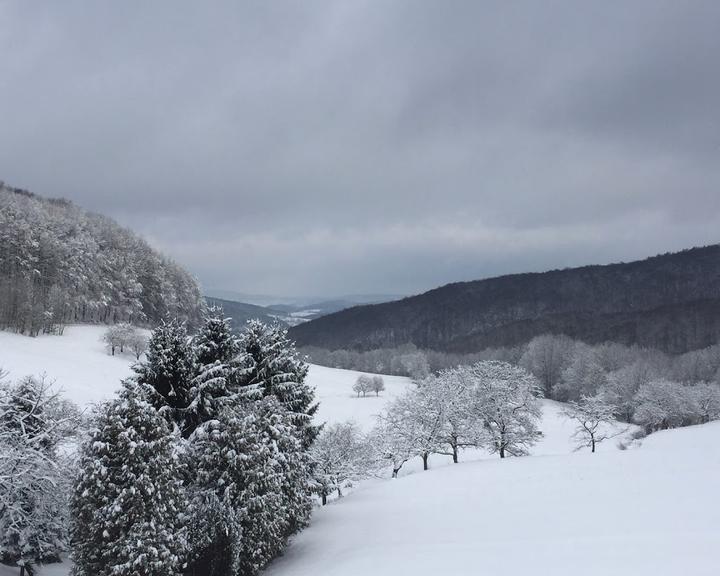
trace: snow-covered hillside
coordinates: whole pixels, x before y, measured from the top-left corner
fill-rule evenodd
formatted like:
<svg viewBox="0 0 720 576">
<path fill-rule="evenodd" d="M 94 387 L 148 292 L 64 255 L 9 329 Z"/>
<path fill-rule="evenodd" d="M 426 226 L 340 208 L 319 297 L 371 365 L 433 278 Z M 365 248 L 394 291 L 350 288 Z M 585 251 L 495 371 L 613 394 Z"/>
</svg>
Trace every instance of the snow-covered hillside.
<svg viewBox="0 0 720 576">
<path fill-rule="evenodd" d="M 10 378 L 14 380 L 29 375 L 47 374 L 48 378 L 55 381 L 56 389 L 61 390 L 64 396 L 82 407 L 109 398 L 118 387 L 120 380 L 131 374 L 130 367 L 135 358 L 130 355 L 109 356 L 102 339 L 106 328 L 99 326 L 67 326 L 63 336 L 43 335 L 33 338 L 9 332 L 0 331 L 0 367 L 9 372 Z"/>
<path fill-rule="evenodd" d="M 720 470 L 720 423 L 659 433 L 630 450 L 618 451 L 615 439 L 599 445 L 599 453 L 574 452 L 570 438 L 574 425 L 561 414 L 561 404 L 544 400 L 541 438 L 532 451 L 533 457 L 501 460 L 478 451 L 461 453 L 461 464 L 453 465 L 449 457 L 431 455 L 429 472 L 421 472 L 421 461 L 407 463 L 398 479 L 363 482 L 350 495 L 315 512 L 311 527 L 297 537 L 288 550 L 267 572 L 272 576 L 304 576 L 327 574 L 383 576 L 401 572 L 421 576 L 483 574 L 633 574 L 716 574 L 720 542 L 720 505 L 716 496 Z M 63 337 L 43 336 L 34 339 L 0 331 L 0 364 L 13 378 L 45 372 L 74 401 L 83 406 L 112 396 L 122 378 L 131 374 L 132 356 L 109 356 L 101 341 L 103 327 L 71 326 Z M 387 402 L 401 393 L 410 384 L 406 378 L 385 376 L 386 391 L 379 397 L 357 398 L 352 390 L 357 372 L 312 366 L 308 377 L 320 402 L 318 421 L 336 422 L 352 419 L 367 431 Z M 40 576 L 61 575 L 68 567 L 64 565 L 41 569 Z M 0 576 L 18 573 L 0 566 Z"/>
<path fill-rule="evenodd" d="M 100 326 L 67 326 L 64 336 L 51 336 L 45 335 L 33 338 L 9 332 L 0 331 L 0 367 L 9 372 L 12 380 L 28 375 L 47 374 L 64 396 L 81 406 L 85 406 L 110 398 L 118 388 L 121 380 L 132 373 L 131 368 L 134 358 L 131 354 L 110 356 L 102 340 L 105 328 Z M 392 376 L 384 377 L 386 389 L 379 397 L 371 396 L 358 399 L 351 388 L 359 373 L 318 366 L 310 366 L 309 382 L 315 387 L 320 406 L 317 416 L 319 421 L 335 422 L 353 419 L 365 430 L 373 425 L 375 415 L 381 412 L 386 402 L 401 393 L 409 383 L 407 378 Z"/>
<path fill-rule="evenodd" d="M 720 476 L 720 422 L 654 434 L 639 449 L 501 460 L 495 459 L 449 466 L 367 486 L 315 513 L 311 527 L 297 537 L 284 556 L 271 565 L 267 576 L 313 576 L 319 574 L 341 574 L 345 576 L 393 576 L 410 573 L 414 576 L 519 575 L 673 575 L 677 574 L 712 575 L 718 574 L 720 541 L 720 501 L 716 495 Z"/>
</svg>

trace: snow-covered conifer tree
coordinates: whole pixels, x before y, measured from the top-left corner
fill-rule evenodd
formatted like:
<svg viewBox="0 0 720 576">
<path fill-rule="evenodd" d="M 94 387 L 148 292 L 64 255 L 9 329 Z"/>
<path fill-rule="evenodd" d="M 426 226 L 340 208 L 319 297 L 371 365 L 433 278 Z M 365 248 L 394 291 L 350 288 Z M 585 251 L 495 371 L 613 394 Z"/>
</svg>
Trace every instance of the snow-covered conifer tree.
<svg viewBox="0 0 720 576">
<path fill-rule="evenodd" d="M 181 475 L 172 431 L 167 422 L 150 403 L 146 388 L 131 381 L 124 382 L 118 398 L 101 406 L 95 422 L 95 428 L 81 449 L 80 466 L 71 501 L 73 553 L 76 576 L 96 576 L 102 574 L 121 576 L 171 576 L 181 573 L 186 552 L 184 514 L 187 507 L 180 481 Z"/>
<path fill-rule="evenodd" d="M 138 383 L 151 387 L 155 392 L 151 397 L 152 404 L 170 420 L 182 425 L 184 417 L 183 411 L 190 403 L 189 392 L 195 369 L 195 364 L 193 352 L 184 323 L 173 320 L 168 322 L 162 322 L 160 326 L 154 330 L 148 344 L 145 360 L 134 366 L 135 378 Z"/>
<path fill-rule="evenodd" d="M 318 407 L 314 397 L 314 390 L 306 381 L 308 366 L 299 356 L 292 341 L 288 339 L 287 330 L 278 325 L 268 326 L 258 321 L 250 321 L 240 339 L 240 348 L 245 354 L 245 366 L 242 372 L 242 382 L 249 396 L 254 397 L 275 396 L 290 414 L 305 447 L 309 447 L 317 436 L 319 428 L 312 423 L 312 418 Z"/>
<path fill-rule="evenodd" d="M 207 422 L 198 428 L 190 440 L 191 449 L 190 458 L 195 461 L 195 477 L 192 482 L 201 501 L 213 500 L 207 494 L 212 494 L 221 507 L 226 510 L 229 524 L 225 533 L 238 535 L 227 540 L 225 556 L 228 560 L 227 574 L 254 575 L 282 550 L 294 524 L 301 518 L 308 518 L 311 506 L 309 477 L 305 475 L 309 467 L 301 460 L 306 457 L 288 414 L 275 398 L 270 397 L 223 408 L 218 418 Z M 201 550 L 196 553 L 200 559 L 209 552 Z"/>
<path fill-rule="evenodd" d="M 239 348 L 237 339 L 232 333 L 229 320 L 221 316 L 221 309 L 213 307 L 208 312 L 198 334 L 192 340 L 196 362 L 196 373 L 192 379 L 188 394 L 189 404 L 183 411 L 183 434 L 187 437 L 202 423 L 215 417 L 225 402 L 236 393 L 238 365 L 240 361 L 236 358 Z"/>
</svg>

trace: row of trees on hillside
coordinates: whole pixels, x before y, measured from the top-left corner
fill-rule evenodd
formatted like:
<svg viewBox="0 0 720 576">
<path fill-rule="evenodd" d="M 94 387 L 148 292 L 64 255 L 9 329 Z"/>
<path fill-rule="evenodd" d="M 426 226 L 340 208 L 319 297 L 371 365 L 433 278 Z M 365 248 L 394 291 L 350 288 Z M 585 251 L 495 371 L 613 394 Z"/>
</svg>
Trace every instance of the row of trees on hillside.
<svg viewBox="0 0 720 576">
<path fill-rule="evenodd" d="M 443 370 L 413 383 L 405 393 L 390 402 L 371 431 L 365 435 L 354 422 L 339 423 L 325 428 L 313 448 L 313 456 L 317 466 L 315 478 L 324 504 L 333 491 L 341 497 L 343 489 L 358 480 L 390 472 L 395 478 L 408 460 L 420 458 L 426 471 L 432 454 L 450 456 L 456 464 L 463 449 L 480 448 L 503 457 L 526 455 L 541 434 L 539 430 L 543 389 L 539 379 L 521 367 L 495 360 L 486 360 Z M 644 427 L 646 432 L 720 419 L 720 387 L 715 384 L 702 383 L 686 385 L 656 379 L 641 385 L 631 401 L 635 407 L 630 419 Z M 610 387 L 602 387 L 591 395 L 584 395 L 565 404 L 562 412 L 574 425 L 572 439 L 577 449 L 588 448 L 593 454 L 599 444 L 628 432 L 630 427 L 619 425 L 617 417 L 627 407 L 622 404 L 622 398 Z"/>
<path fill-rule="evenodd" d="M 108 218 L 82 210 L 66 200 L 44 199 L 22 190 L 7 188 L 0 183 L 0 329 L 10 329 L 34 336 L 42 332 L 61 332 L 64 324 L 72 322 L 155 324 L 167 316 L 182 318 L 196 324 L 199 320 L 203 301 L 197 282 L 177 264 L 154 251 L 146 242 Z"/>
<path fill-rule="evenodd" d="M 396 477 L 406 462 L 414 458 L 420 458 L 426 471 L 432 454 L 449 455 L 457 464 L 461 450 L 471 447 L 483 448 L 501 457 L 526 455 L 539 436 L 538 424 L 541 416 L 539 399 L 541 394 L 534 377 L 522 369 L 503 362 L 490 361 L 448 370 L 415 383 L 402 395 L 390 402 L 385 412 L 380 415 L 374 429 L 365 436 L 353 422 L 335 424 L 324 429 L 313 448 L 317 468 L 315 477 L 324 503 L 332 492 L 342 495 L 343 487 L 356 480 L 390 470 L 392 477 Z"/>
<path fill-rule="evenodd" d="M 380 393 L 385 390 L 385 385 L 383 377 L 379 375 L 371 375 L 363 374 L 358 376 L 353 386 L 353 390 L 359 398 L 362 393 L 363 398 L 369 393 L 374 393 L 377 397 Z"/>
<path fill-rule="evenodd" d="M 310 449 L 320 429 L 311 422 L 317 407 L 312 389 L 306 384 L 307 365 L 301 361 L 283 329 L 252 321 L 238 338 L 233 335 L 228 321 L 212 309 L 197 334 L 190 338 L 182 321 L 163 322 L 152 334 L 144 360 L 134 365 L 135 375 L 124 382 L 116 398 L 100 406 L 92 416 L 79 451 L 65 451 L 77 460 L 61 464 L 55 433 L 61 429 L 76 430 L 54 405 L 57 399 L 39 400 L 48 392 L 43 386 L 31 394 L 4 387 L 0 400 L 0 499 L 0 561 L 32 570 L 35 564 L 55 560 L 69 544 L 76 576 L 111 574 L 119 576 L 254 575 L 283 550 L 289 537 L 307 525 L 316 489 Z M 47 418 L 37 421 L 24 415 L 46 406 Z"/>
<path fill-rule="evenodd" d="M 565 402 L 575 402 L 607 392 L 616 397 L 617 417 L 628 422 L 633 421 L 637 412 L 640 423 L 651 428 L 656 425 L 637 411 L 649 394 L 637 394 L 643 389 L 675 389 L 674 395 L 686 398 L 675 403 L 693 406 L 692 395 L 707 390 L 714 391 L 720 382 L 720 345 L 672 357 L 656 350 L 611 343 L 591 346 L 564 336 L 545 335 L 534 338 L 525 346 L 489 349 L 473 354 L 460 355 L 418 350 L 412 346 L 363 352 L 341 350 L 331 351 L 309 348 L 303 350 L 313 362 L 341 368 L 406 375 L 418 380 L 455 366 L 468 365 L 487 360 L 502 361 L 525 369 L 537 378 L 545 397 Z M 665 421 L 699 422 L 703 417 L 686 408 L 684 417 L 668 417 Z"/>
<path fill-rule="evenodd" d="M 119 323 L 108 327 L 103 336 L 103 340 L 106 344 L 107 348 L 111 355 L 115 355 L 117 350 L 121 354 L 127 351 L 132 353 L 138 361 L 147 350 L 148 346 L 148 339 L 142 331 L 136 327 L 128 323 Z"/>
</svg>

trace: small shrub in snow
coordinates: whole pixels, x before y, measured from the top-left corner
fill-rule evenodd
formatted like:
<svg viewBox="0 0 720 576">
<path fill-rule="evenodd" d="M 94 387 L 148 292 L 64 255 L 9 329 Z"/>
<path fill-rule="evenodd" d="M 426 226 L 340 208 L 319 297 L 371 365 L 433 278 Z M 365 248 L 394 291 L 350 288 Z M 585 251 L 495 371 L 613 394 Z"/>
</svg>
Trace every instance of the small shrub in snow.
<svg viewBox="0 0 720 576">
<path fill-rule="evenodd" d="M 331 425 L 325 428 L 313 445 L 311 453 L 314 465 L 313 477 L 315 481 L 317 493 L 321 496 L 323 505 L 327 503 L 327 498 L 333 491 L 337 492 L 338 497 L 342 497 L 342 488 L 351 482 L 367 477 L 369 472 L 369 457 L 367 451 L 367 443 L 360 433 L 357 425 L 351 422 L 345 422 Z"/>
<path fill-rule="evenodd" d="M 379 396 L 379 393 L 385 390 L 385 386 L 383 377 L 375 374 L 372 378 L 371 389 L 372 392 L 375 392 L 376 396 Z"/>
<path fill-rule="evenodd" d="M 610 425 L 614 422 L 617 409 L 615 404 L 607 394 L 600 393 L 590 397 L 582 397 L 578 402 L 570 402 L 568 407 L 563 410 L 563 414 L 578 423 L 572 436 L 578 448 L 589 447 L 594 454 L 596 445 L 609 438 L 618 435 L 610 429 Z"/>
</svg>

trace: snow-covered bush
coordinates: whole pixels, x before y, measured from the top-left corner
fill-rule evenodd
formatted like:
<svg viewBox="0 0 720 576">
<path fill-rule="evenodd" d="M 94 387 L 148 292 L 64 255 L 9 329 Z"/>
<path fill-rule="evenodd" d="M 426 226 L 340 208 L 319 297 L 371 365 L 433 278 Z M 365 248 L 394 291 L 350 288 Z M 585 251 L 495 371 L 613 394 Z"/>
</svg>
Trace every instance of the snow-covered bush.
<svg viewBox="0 0 720 576">
<path fill-rule="evenodd" d="M 578 449 L 584 447 L 589 447 L 594 454 L 596 445 L 609 438 L 618 435 L 610 429 L 610 424 L 614 422 L 617 408 L 610 395 L 603 393 L 599 393 L 594 396 L 586 396 L 577 401 L 570 402 L 568 407 L 563 410 L 565 416 L 575 421 L 577 425 L 572 436 L 576 443 Z"/>
<path fill-rule="evenodd" d="M 699 414 L 699 410 L 695 403 L 695 398 L 691 388 L 676 382 L 665 380 L 655 380 L 641 386 L 634 398 L 636 409 L 634 415 L 634 421 L 644 427 L 648 432 L 688 425 L 694 423 Z"/>
<path fill-rule="evenodd" d="M 695 402 L 696 415 L 699 423 L 706 423 L 710 421 L 720 419 L 720 386 L 716 383 L 700 382 L 690 387 L 690 390 Z"/>
<path fill-rule="evenodd" d="M 367 441 L 363 437 L 355 423 L 351 422 L 333 424 L 324 428 L 314 444 L 311 453 L 314 466 L 313 476 L 316 486 L 317 493 L 321 496 L 323 505 L 327 503 L 327 498 L 333 491 L 337 492 L 338 497 L 342 497 L 342 488 L 352 482 L 369 476 L 370 460 Z"/>
<path fill-rule="evenodd" d="M 366 396 L 368 392 L 372 391 L 373 379 L 371 376 L 364 374 L 358 376 L 353 386 L 353 391 L 356 392 L 358 398 L 361 395 Z"/>
<path fill-rule="evenodd" d="M 0 562 L 23 567 L 30 572 L 33 565 L 56 561 L 67 544 L 67 475 L 71 468 L 57 448 L 77 425 L 77 410 L 70 410 L 68 403 L 61 403 L 46 378 L 27 377 L 14 385 L 0 382 Z"/>
<path fill-rule="evenodd" d="M 385 390 L 385 385 L 383 377 L 379 375 L 373 375 L 372 379 L 371 387 L 370 388 L 372 392 L 375 392 L 376 396 L 379 396 L 379 393 Z"/>
</svg>

